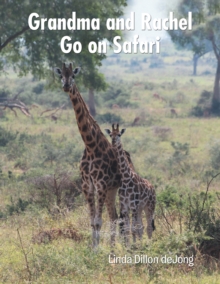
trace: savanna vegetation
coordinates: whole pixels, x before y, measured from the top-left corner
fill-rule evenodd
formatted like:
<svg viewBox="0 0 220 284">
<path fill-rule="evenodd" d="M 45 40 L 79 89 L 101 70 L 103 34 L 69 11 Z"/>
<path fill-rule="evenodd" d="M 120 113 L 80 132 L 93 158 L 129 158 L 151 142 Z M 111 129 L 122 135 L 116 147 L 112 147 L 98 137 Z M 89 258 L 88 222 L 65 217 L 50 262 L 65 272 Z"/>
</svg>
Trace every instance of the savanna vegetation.
<svg viewBox="0 0 220 284">
<path fill-rule="evenodd" d="M 150 257 L 193 257 L 193 266 L 183 263 L 114 264 L 109 262 L 109 223 L 106 210 L 104 212 L 100 246 L 96 252 L 91 247 L 91 230 L 86 204 L 80 190 L 79 163 L 84 147 L 75 121 L 75 117 L 67 94 L 62 91 L 59 82 L 40 81 L 30 75 L 20 78 L 8 68 L 8 74 L 0 78 L 1 89 L 0 94 L 1 101 L 16 97 L 27 106 L 30 117 L 16 109 L 17 116 L 8 108 L 0 110 L 0 283 L 187 283 L 220 283 L 219 265 L 220 247 L 220 196 L 219 192 L 220 180 L 220 149 L 219 118 L 210 115 L 206 108 L 211 102 L 216 63 L 214 54 L 210 53 L 200 58 L 196 76 L 192 76 L 192 58 L 190 52 L 175 50 L 171 42 L 163 41 L 161 55 L 111 55 L 104 61 L 100 71 L 105 77 L 108 84 L 107 90 L 96 94 L 95 99 L 97 113 L 96 118 L 102 130 L 110 127 L 111 122 L 119 122 L 127 130 L 122 139 L 124 148 L 130 152 L 136 171 L 143 177 L 148 179 L 156 188 L 157 200 L 155 220 L 156 229 L 150 242 L 145 234 L 143 240 L 130 248 L 125 248 L 118 234 L 114 252 L 116 256 L 146 255 Z M 80 84 L 80 90 L 87 104 L 89 99 L 87 90 Z M 53 92 L 47 87 L 54 84 Z"/>
</svg>

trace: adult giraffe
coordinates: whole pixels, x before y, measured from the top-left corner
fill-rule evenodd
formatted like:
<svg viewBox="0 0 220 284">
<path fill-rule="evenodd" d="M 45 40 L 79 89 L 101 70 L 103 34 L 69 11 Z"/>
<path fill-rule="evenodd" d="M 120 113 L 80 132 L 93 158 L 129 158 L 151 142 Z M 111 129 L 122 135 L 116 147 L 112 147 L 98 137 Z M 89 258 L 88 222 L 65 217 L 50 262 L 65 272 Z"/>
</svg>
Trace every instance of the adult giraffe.
<svg viewBox="0 0 220 284">
<path fill-rule="evenodd" d="M 104 203 L 106 204 L 111 224 L 110 234 L 111 238 L 111 245 L 113 245 L 115 241 L 117 213 L 115 206 L 115 201 L 117 190 L 120 185 L 121 176 L 119 172 L 115 150 L 102 132 L 99 126 L 90 114 L 88 109 L 83 99 L 74 82 L 75 76 L 80 72 L 80 68 L 78 67 L 73 70 L 71 64 L 67 67 L 63 62 L 62 70 L 59 68 L 55 68 L 55 72 L 60 76 L 63 86 L 63 90 L 68 93 L 74 109 L 79 131 L 85 145 L 85 149 L 80 164 L 80 169 L 82 180 L 82 190 L 85 196 L 89 206 L 92 230 L 93 247 L 96 247 L 99 243 L 100 231 L 102 224 L 102 212 Z M 130 156 L 126 151 L 126 154 L 130 162 Z"/>
</svg>

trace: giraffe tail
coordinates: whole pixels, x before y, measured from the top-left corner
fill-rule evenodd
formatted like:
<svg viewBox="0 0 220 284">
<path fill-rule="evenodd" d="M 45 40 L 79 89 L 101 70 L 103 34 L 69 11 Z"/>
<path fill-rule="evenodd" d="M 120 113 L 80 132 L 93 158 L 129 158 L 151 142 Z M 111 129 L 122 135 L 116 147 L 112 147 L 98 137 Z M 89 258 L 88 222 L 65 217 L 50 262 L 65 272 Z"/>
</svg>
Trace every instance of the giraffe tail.
<svg viewBox="0 0 220 284">
<path fill-rule="evenodd" d="M 153 231 L 156 230 L 155 224 L 154 223 L 154 219 L 152 219 L 152 223 L 151 223 Z"/>
</svg>

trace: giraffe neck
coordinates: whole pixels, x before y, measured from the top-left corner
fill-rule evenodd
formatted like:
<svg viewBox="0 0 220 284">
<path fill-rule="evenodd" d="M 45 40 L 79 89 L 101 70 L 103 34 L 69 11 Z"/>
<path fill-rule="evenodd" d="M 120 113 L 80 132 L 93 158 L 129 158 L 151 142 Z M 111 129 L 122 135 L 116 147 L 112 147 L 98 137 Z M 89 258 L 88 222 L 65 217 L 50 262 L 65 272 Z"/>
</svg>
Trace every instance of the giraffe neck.
<svg viewBox="0 0 220 284">
<path fill-rule="evenodd" d="M 119 171 L 123 178 L 123 175 L 125 172 L 130 173 L 131 169 L 128 161 L 124 151 L 122 145 L 120 141 L 117 141 L 114 145 L 115 151 L 116 149 L 117 159 L 118 163 Z"/>
<path fill-rule="evenodd" d="M 82 138 L 84 142 L 86 149 L 90 152 L 94 151 L 97 147 L 98 146 L 100 151 L 105 151 L 105 150 L 110 144 L 102 132 L 100 128 L 96 122 L 91 115 L 80 93 L 75 85 L 74 84 L 69 93 L 69 96 L 71 100 L 74 109 L 78 127 Z"/>
</svg>

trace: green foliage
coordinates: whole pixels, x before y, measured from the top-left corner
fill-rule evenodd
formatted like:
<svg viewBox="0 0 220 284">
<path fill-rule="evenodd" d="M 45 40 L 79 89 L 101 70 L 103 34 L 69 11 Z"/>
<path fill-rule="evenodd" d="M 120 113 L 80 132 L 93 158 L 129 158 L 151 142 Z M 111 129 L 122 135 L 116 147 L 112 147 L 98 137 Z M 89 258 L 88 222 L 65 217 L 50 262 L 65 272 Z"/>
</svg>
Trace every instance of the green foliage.
<svg viewBox="0 0 220 284">
<path fill-rule="evenodd" d="M 145 89 L 148 90 L 153 90 L 155 88 L 155 84 L 151 82 L 146 82 L 145 85 Z"/>
<path fill-rule="evenodd" d="M 204 90 L 201 94 L 196 106 L 192 108 L 191 113 L 194 116 L 199 117 L 203 117 L 206 111 L 208 111 L 208 115 L 209 115 L 211 104 L 211 98 L 213 94 L 214 93 Z M 220 112 L 219 113 L 220 115 Z"/>
<path fill-rule="evenodd" d="M 20 75 L 26 75 L 29 71 L 37 78 L 42 78 L 50 75 L 47 68 L 45 68 L 45 63 L 51 67 L 59 66 L 61 61 L 74 61 L 84 67 L 84 76 L 83 81 L 86 86 L 91 86 L 95 89 L 103 89 L 105 84 L 103 79 L 103 75 L 97 72 L 96 67 L 101 65 L 101 61 L 107 56 L 102 53 L 96 53 L 90 54 L 88 51 L 88 44 L 92 41 L 96 42 L 107 40 L 112 43 L 114 36 L 122 34 L 118 31 L 106 29 L 105 23 L 108 18 L 117 18 L 122 16 L 124 7 L 126 6 L 126 0 L 120 0 L 114 1 L 106 0 L 103 9 L 103 3 L 97 0 L 92 1 L 88 6 L 87 0 L 55 1 L 51 6 L 51 2 L 47 0 L 41 0 L 37 3 L 28 1 L 17 0 L 16 3 L 5 1 L 1 2 L 0 7 L 0 17 L 3 24 L 1 27 L 1 39 L 0 50 L 2 56 L 0 62 L 0 69 L 2 69 L 6 62 L 13 65 L 14 70 L 18 69 Z M 53 31 L 48 29 L 46 23 L 44 33 L 40 28 L 36 30 L 31 30 L 28 25 L 28 17 L 33 12 L 38 13 L 40 17 L 51 18 L 66 18 L 64 19 L 72 18 L 72 11 L 76 11 L 76 18 L 87 18 L 91 19 L 96 18 L 100 18 L 100 29 L 95 31 L 91 30 L 83 30 L 75 31 L 76 40 L 82 43 L 82 49 L 81 53 L 75 54 L 72 52 L 64 55 L 60 48 L 60 42 L 63 36 L 69 36 L 74 39 L 72 30 L 59 30 Z"/>
<path fill-rule="evenodd" d="M 113 108 L 111 107 L 115 104 L 119 106 L 120 108 L 127 107 L 136 107 L 136 104 L 133 104 L 129 102 L 130 97 L 131 95 L 129 90 L 123 87 L 112 84 L 111 84 L 105 93 L 102 94 L 102 97 L 103 103 L 106 107 Z"/>
<path fill-rule="evenodd" d="M 220 20 L 220 8 L 219 1 L 208 0 L 204 1 L 202 0 L 190 1 L 186 0 L 182 0 L 178 6 L 179 18 L 186 17 L 189 11 L 191 11 L 193 19 L 192 27 L 192 31 L 188 32 L 180 30 L 173 31 L 169 31 L 172 41 L 178 46 L 185 49 L 192 50 L 194 54 L 194 59 L 197 60 L 201 56 L 208 52 L 213 51 L 217 62 L 217 67 L 215 79 L 214 84 L 212 101 L 211 108 L 212 113 L 219 116 L 220 104 L 220 98 L 219 83 L 220 79 L 219 75 L 220 65 L 220 53 L 218 47 L 220 44 L 220 34 L 219 30 Z M 197 106 L 194 110 L 195 115 L 200 116 L 202 111 L 201 106 Z"/>
<path fill-rule="evenodd" d="M 219 171 L 220 169 L 220 147 L 219 143 L 217 143 L 211 147 L 210 151 L 210 155 L 211 165 L 213 169 Z"/>
<path fill-rule="evenodd" d="M 108 112 L 104 114 L 100 114 L 96 116 L 97 121 L 100 123 L 122 123 L 123 121 L 124 120 L 120 117 L 122 116 L 116 115 L 114 113 L 110 113 Z"/>
<path fill-rule="evenodd" d="M 16 138 L 18 134 L 18 132 L 14 133 L 13 131 L 9 131 L 4 128 L 0 126 L 0 145 L 1 147 L 5 147 L 10 141 L 14 141 Z"/>
<path fill-rule="evenodd" d="M 4 89 L 0 89 L 0 103 L 5 102 L 3 101 L 7 100 L 8 96 L 10 93 L 9 91 Z"/>
<path fill-rule="evenodd" d="M 6 205 L 6 207 L 4 211 L 0 211 L 0 219 L 3 218 L 7 218 L 8 216 L 12 216 L 14 214 L 20 214 L 26 210 L 28 206 L 32 203 L 30 200 L 24 200 L 20 198 L 15 202 L 14 203 L 12 196 L 10 200 L 11 202 L 11 204 Z"/>
<path fill-rule="evenodd" d="M 208 35 L 208 31 L 206 29 L 205 25 L 203 25 L 204 22 L 208 23 L 209 19 L 208 17 L 209 11 L 207 10 L 203 0 L 199 0 L 193 1 L 182 0 L 179 4 L 177 9 L 178 9 L 179 18 L 183 17 L 187 18 L 189 11 L 192 12 L 193 20 L 193 27 L 192 32 L 188 33 L 179 29 L 175 31 L 170 29 L 168 32 L 172 40 L 178 47 L 187 49 L 192 50 L 194 54 L 200 56 L 212 50 L 212 47 L 210 39 Z M 205 2 L 212 2 L 209 0 Z"/>
<path fill-rule="evenodd" d="M 190 171 L 190 165 L 191 165 L 189 161 L 189 145 L 188 143 L 172 142 L 171 141 L 171 145 L 174 149 L 174 152 L 172 156 L 168 159 L 168 164 L 170 171 L 171 176 L 174 175 L 181 174 L 179 175 L 185 174 Z"/>
<path fill-rule="evenodd" d="M 41 94 L 43 92 L 44 88 L 44 84 L 43 83 L 39 83 L 34 87 L 33 87 L 32 91 L 37 94 Z"/>
<path fill-rule="evenodd" d="M 168 246 L 170 251 L 174 253 L 192 252 L 192 248 L 195 244 L 202 249 L 204 253 L 210 254 L 216 257 L 220 250 L 218 249 L 220 242 L 219 243 L 220 232 L 219 221 L 217 211 L 214 205 L 216 201 L 215 195 L 208 193 L 208 187 L 206 192 L 191 192 L 186 189 L 181 191 L 174 187 L 167 186 L 164 190 L 157 195 L 157 200 L 159 209 L 158 213 L 160 217 L 166 221 L 167 228 L 171 235 L 172 242 L 168 244 L 164 238 L 163 243 Z M 180 235 L 176 234 L 177 230 L 173 222 L 174 218 L 178 218 Z M 182 235 L 182 231 L 185 226 L 185 232 Z"/>
<path fill-rule="evenodd" d="M 183 143 L 185 144 L 178 142 L 171 142 L 171 146 L 173 147 L 175 151 L 174 150 L 173 157 L 178 161 L 182 160 L 181 159 L 189 154 L 189 144 L 187 143 Z"/>
<path fill-rule="evenodd" d="M 210 223 L 211 225 L 213 217 L 215 214 L 215 210 L 213 206 L 213 205 L 215 201 L 215 196 L 212 194 L 208 194 L 207 196 L 206 192 L 199 192 L 201 193 L 189 194 L 188 196 L 186 204 L 186 210 L 188 217 L 186 223 L 189 230 L 193 230 L 195 232 L 200 232 L 203 230 L 207 230 L 209 225 Z"/>
<path fill-rule="evenodd" d="M 11 198 L 11 205 L 7 205 L 7 212 L 10 216 L 11 215 L 15 213 L 19 214 L 20 212 L 24 212 L 28 206 L 30 203 L 31 205 L 31 201 L 24 200 L 23 201 L 20 197 L 16 203 L 15 204 Z"/>
<path fill-rule="evenodd" d="M 152 57 L 150 63 L 149 68 L 152 68 L 150 69 L 155 68 L 162 68 L 164 67 L 164 63 L 163 60 L 158 57 Z"/>
<path fill-rule="evenodd" d="M 32 188 L 31 190 L 34 197 L 34 202 L 43 208 L 47 208 L 51 213 L 59 213 L 59 210 L 66 207 L 71 210 L 74 207 L 75 199 L 81 192 L 81 178 L 76 175 L 72 172 L 63 171 L 57 168 L 54 173 L 42 176 L 35 177 L 30 179 L 29 182 Z"/>
<path fill-rule="evenodd" d="M 163 204 L 166 208 L 173 207 L 180 207 L 182 208 L 183 206 L 182 193 L 180 193 L 178 189 L 174 187 L 170 186 L 166 186 L 164 190 L 162 192 L 161 191 L 157 197 L 157 201 L 161 204 Z"/>
</svg>

